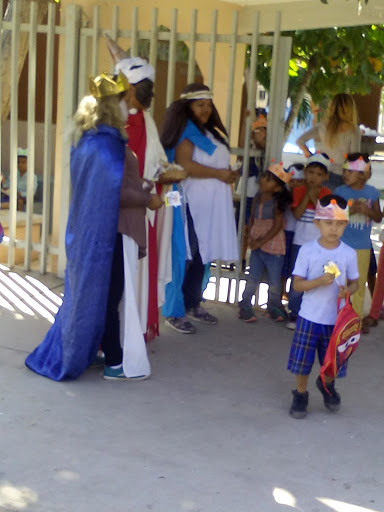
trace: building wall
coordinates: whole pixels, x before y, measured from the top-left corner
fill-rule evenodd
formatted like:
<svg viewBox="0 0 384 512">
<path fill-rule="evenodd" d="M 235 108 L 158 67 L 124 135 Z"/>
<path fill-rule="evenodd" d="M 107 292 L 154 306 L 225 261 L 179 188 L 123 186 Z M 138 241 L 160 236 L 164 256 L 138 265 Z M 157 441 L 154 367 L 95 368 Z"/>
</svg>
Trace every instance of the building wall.
<svg viewBox="0 0 384 512">
<path fill-rule="evenodd" d="M 83 13 L 83 19 L 90 28 L 93 24 L 95 6 L 100 6 L 100 29 L 108 29 L 112 28 L 112 7 L 116 5 L 119 9 L 119 30 L 130 30 L 132 21 L 132 8 L 139 6 L 139 14 L 138 18 L 139 30 L 149 31 L 151 27 L 152 8 L 158 8 L 158 25 L 170 27 L 173 8 L 178 7 L 178 21 L 177 28 L 178 32 L 189 32 L 191 25 L 191 15 L 192 9 L 198 9 L 197 33 L 210 33 L 212 10 L 219 9 L 217 30 L 217 34 L 232 34 L 232 19 L 234 11 L 239 9 L 239 6 L 228 4 L 215 0 L 198 0 L 180 3 L 173 0 L 155 0 L 137 3 L 129 0 L 123 0 L 107 1 L 79 0 L 76 4 L 82 7 Z M 224 122 L 226 115 L 227 92 L 229 77 L 229 65 L 230 49 L 229 44 L 218 43 L 216 49 L 216 57 L 214 79 L 214 102 Z M 58 104 L 57 123 L 55 185 L 53 235 L 53 243 L 57 244 L 58 226 L 60 211 L 60 191 L 61 181 L 60 168 L 61 142 L 63 135 L 61 126 L 62 118 L 61 100 L 64 93 L 60 78 L 64 72 L 63 65 L 63 40 L 59 50 L 59 63 Z M 233 97 L 231 136 L 231 143 L 236 145 L 238 136 L 243 78 L 245 45 L 238 45 L 235 75 L 236 79 Z M 209 63 L 209 43 L 198 43 L 196 47 L 196 61 L 205 82 L 207 80 Z M 111 58 L 106 46 L 101 45 L 99 57 L 99 72 L 112 70 Z M 70 0 L 61 0 L 61 15 L 65 20 L 65 10 L 67 5 L 74 2 Z M 129 48 L 129 40 L 119 39 L 118 44 L 124 49 Z M 166 77 L 157 75 L 157 79 L 164 84 Z M 156 112 L 157 124 L 160 125 L 161 114 Z M 158 73 L 164 73 L 165 66 L 158 66 Z M 175 92 L 179 93 L 180 84 Z M 163 97 L 162 102 L 165 108 Z"/>
</svg>

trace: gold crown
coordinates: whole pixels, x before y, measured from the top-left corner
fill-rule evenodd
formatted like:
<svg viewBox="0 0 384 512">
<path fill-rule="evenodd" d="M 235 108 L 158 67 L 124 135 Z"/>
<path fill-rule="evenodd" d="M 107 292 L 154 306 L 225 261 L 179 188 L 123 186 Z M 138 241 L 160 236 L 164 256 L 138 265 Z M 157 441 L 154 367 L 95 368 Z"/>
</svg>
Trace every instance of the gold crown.
<svg viewBox="0 0 384 512">
<path fill-rule="evenodd" d="M 125 75 L 120 72 L 115 80 L 113 75 L 103 73 L 95 78 L 91 76 L 89 80 L 89 90 L 91 95 L 96 98 L 100 98 L 115 95 L 128 90 L 130 86 L 128 80 Z"/>
</svg>

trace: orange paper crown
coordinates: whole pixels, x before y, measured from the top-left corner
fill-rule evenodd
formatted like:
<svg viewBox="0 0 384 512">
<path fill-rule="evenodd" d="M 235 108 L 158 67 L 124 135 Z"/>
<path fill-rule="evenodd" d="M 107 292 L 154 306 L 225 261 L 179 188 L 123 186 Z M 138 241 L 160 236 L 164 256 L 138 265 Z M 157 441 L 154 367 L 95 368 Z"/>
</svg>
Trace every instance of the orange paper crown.
<svg viewBox="0 0 384 512">
<path fill-rule="evenodd" d="M 272 160 L 271 159 L 271 163 L 269 166 L 267 170 L 270 172 L 286 184 L 288 184 L 292 177 L 292 175 L 291 174 L 286 172 L 283 167 L 283 162 L 277 163 L 273 163 L 276 161 Z"/>
<path fill-rule="evenodd" d="M 323 207 L 318 199 L 317 203 L 314 218 L 318 220 L 338 220 L 349 221 L 349 202 L 345 209 L 341 208 L 337 203 L 336 199 L 331 199 L 330 203 Z"/>
</svg>

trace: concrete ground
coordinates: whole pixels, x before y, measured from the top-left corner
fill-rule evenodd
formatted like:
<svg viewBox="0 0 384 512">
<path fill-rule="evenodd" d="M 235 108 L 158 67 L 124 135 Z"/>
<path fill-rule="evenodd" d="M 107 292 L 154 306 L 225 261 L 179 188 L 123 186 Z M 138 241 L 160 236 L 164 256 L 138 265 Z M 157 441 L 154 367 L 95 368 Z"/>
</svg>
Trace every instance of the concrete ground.
<svg viewBox="0 0 384 512">
<path fill-rule="evenodd" d="M 383 369 L 384 353 L 383 322 L 362 339 L 359 349 L 350 361 L 348 377 L 337 384 L 342 397 L 342 409 L 336 415 L 327 411 L 314 384 L 316 374 L 310 379 L 310 414 L 303 420 L 294 420 L 288 414 L 294 380 L 285 369 L 292 331 L 261 316 L 255 325 L 239 322 L 235 306 L 211 303 L 206 307 L 220 318 L 217 326 L 199 326 L 197 335 L 181 335 L 161 325 L 161 336 L 149 346 L 152 378 L 141 382 L 106 382 L 99 376 L 100 370 L 90 369 L 77 381 L 56 383 L 34 374 L 24 366 L 24 358 L 42 339 L 50 324 L 39 315 L 31 316 L 1 309 L 0 380 L 0 511 L 55 512 L 279 512 L 292 509 L 307 512 L 380 512 L 384 510 Z M 60 282 L 50 277 L 49 287 L 59 290 Z"/>
<path fill-rule="evenodd" d="M 316 372 L 311 379 L 309 415 L 303 420 L 294 420 L 288 414 L 295 379 L 285 370 L 292 334 L 285 327 L 260 316 L 258 323 L 249 325 L 239 322 L 235 306 L 211 303 L 206 307 L 220 318 L 217 327 L 199 326 L 197 335 L 181 335 L 161 325 L 161 336 L 149 346 L 152 378 L 141 382 L 106 382 L 100 376 L 100 370 L 89 370 L 75 382 L 55 383 L 32 373 L 24 365 L 24 358 L 44 337 L 54 313 L 22 312 L 16 307 L 11 311 L 6 293 L 15 276 L 0 268 L 0 318 L 2 335 L 0 342 L 0 512 L 281 512 L 291 510 L 306 512 L 384 512 L 384 402 L 382 396 L 384 385 L 384 322 L 363 337 L 358 350 L 351 358 L 347 378 L 338 383 L 343 408 L 336 415 L 327 411 L 314 384 Z M 58 295 L 63 282 L 48 274 L 42 281 Z M 384 174 L 381 165 L 373 175 L 373 185 L 384 190 Z M 378 227 L 373 232 L 374 246 L 377 251 Z"/>
</svg>

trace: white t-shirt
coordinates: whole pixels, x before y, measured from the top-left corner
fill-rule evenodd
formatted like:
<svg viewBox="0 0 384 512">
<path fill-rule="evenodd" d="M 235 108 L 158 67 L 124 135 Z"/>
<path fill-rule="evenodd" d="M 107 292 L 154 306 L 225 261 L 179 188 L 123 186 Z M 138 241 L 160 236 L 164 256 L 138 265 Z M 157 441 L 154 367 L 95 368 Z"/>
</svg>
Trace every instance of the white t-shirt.
<svg viewBox="0 0 384 512">
<path fill-rule="evenodd" d="M 337 314 L 337 298 L 339 291 L 338 285 L 345 287 L 347 280 L 354 280 L 359 278 L 356 251 L 342 242 L 334 249 L 328 249 L 320 245 L 317 239 L 313 241 L 306 243 L 300 248 L 293 271 L 293 275 L 299 276 L 304 278 L 310 280 L 320 277 L 324 272 L 324 266 L 334 261 L 341 273 L 334 281 L 331 285 L 318 287 L 309 291 L 304 292 L 299 314 L 303 318 L 312 322 L 325 325 L 335 325 Z"/>
</svg>

